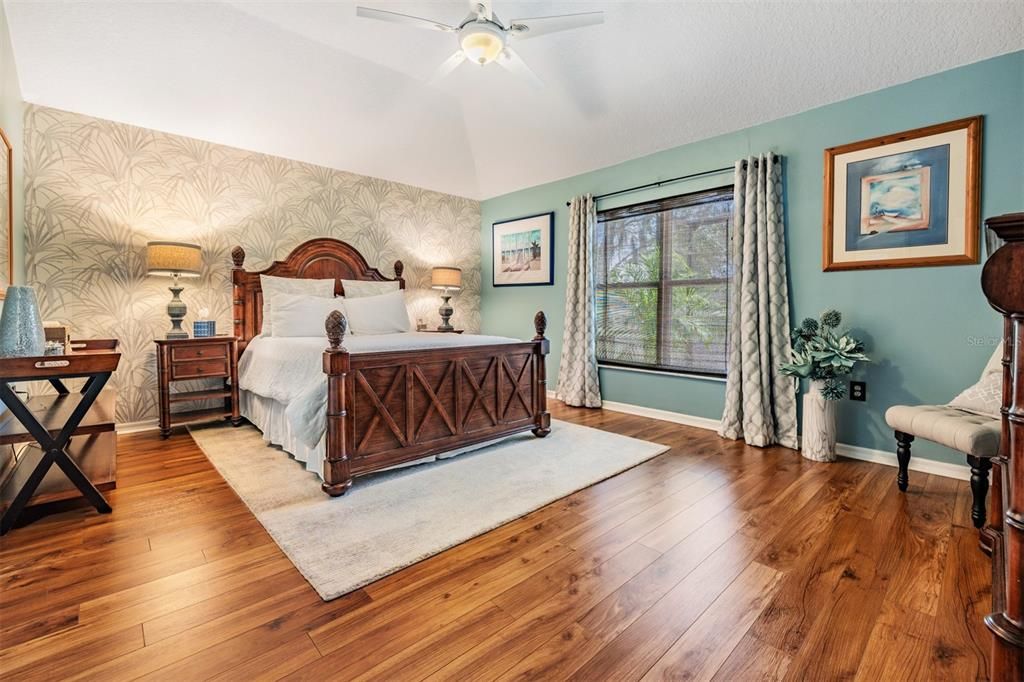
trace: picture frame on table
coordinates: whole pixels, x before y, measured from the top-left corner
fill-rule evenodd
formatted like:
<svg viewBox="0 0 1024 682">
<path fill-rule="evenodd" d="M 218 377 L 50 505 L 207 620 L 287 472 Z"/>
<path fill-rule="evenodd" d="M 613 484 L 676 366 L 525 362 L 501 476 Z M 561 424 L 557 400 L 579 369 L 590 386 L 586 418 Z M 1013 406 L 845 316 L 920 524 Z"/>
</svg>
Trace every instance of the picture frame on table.
<svg viewBox="0 0 1024 682">
<path fill-rule="evenodd" d="M 515 286 L 541 286 L 554 284 L 554 211 L 492 223 L 492 285 L 496 287 Z"/>
<path fill-rule="evenodd" d="M 829 148 L 824 155 L 823 271 L 970 264 L 978 264 L 980 224 L 980 161 L 982 117 L 976 116 Z"/>
</svg>

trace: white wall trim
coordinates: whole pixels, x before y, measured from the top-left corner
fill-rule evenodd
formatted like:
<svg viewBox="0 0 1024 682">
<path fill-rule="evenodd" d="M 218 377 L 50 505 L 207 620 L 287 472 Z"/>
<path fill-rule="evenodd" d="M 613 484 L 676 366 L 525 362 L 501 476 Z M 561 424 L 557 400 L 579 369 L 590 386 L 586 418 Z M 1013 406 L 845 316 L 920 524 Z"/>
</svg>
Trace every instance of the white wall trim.
<svg viewBox="0 0 1024 682">
<path fill-rule="evenodd" d="M 129 434 L 156 430 L 160 427 L 157 419 L 152 419 L 133 422 L 123 423 L 117 423 L 115 429 L 117 434 Z"/>
<path fill-rule="evenodd" d="M 957 464 L 944 462 L 912 456 L 908 466 L 909 470 L 961 480 L 971 480 L 970 468 L 965 464 Z M 894 467 L 899 466 L 895 453 L 841 443 L 837 443 L 836 448 L 837 454 L 843 457 L 876 463 Z"/>
<path fill-rule="evenodd" d="M 651 418 L 714 431 L 718 430 L 719 420 L 685 414 L 677 412 L 640 406 L 614 401 L 603 401 L 603 409 Z M 912 456 L 908 466 L 909 470 L 961 480 L 970 480 L 970 468 L 966 465 L 948 463 Z M 838 454 L 843 457 L 897 467 L 898 463 L 895 453 L 841 443 L 837 443 L 836 449 Z M 555 391 L 548 391 L 548 397 L 555 400 Z"/>
</svg>

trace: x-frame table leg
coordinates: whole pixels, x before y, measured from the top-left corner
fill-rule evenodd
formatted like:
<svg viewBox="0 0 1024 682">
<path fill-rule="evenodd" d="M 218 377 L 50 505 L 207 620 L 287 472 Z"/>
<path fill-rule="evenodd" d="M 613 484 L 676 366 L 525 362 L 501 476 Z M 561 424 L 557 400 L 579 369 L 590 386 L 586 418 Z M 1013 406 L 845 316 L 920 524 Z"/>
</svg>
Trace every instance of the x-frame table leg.
<svg viewBox="0 0 1024 682">
<path fill-rule="evenodd" d="M 57 465 L 71 481 L 100 513 L 111 513 L 111 508 L 104 497 L 85 475 L 69 455 L 67 450 L 71 437 L 94 403 L 109 378 L 109 373 L 91 375 L 82 392 L 82 397 L 56 438 L 52 437 L 10 387 L 9 382 L 0 379 L 0 400 L 7 405 L 13 415 L 39 444 L 43 451 L 43 456 L 0 520 L 0 535 L 6 534 L 11 528 L 53 464 Z"/>
</svg>

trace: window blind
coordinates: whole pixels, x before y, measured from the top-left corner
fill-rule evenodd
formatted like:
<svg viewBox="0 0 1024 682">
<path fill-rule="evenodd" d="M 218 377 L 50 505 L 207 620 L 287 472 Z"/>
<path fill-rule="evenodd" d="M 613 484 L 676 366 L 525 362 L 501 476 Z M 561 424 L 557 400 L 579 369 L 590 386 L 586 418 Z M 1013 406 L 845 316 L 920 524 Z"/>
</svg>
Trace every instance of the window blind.
<svg viewBox="0 0 1024 682">
<path fill-rule="evenodd" d="M 732 273 L 729 257 L 729 238 L 733 210 L 732 187 L 728 186 L 599 212 L 595 238 L 595 295 L 598 358 L 601 363 L 682 372 L 724 376 L 726 371 L 729 287 Z"/>
</svg>

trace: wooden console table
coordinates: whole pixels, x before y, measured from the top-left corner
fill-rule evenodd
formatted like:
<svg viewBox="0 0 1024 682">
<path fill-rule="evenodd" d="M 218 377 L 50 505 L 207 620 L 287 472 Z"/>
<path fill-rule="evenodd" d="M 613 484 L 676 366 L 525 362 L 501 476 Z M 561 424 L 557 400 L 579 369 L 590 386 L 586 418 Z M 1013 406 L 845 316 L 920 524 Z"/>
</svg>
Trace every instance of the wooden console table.
<svg viewBox="0 0 1024 682">
<path fill-rule="evenodd" d="M 12 528 L 27 504 L 49 502 L 83 495 L 101 513 L 110 513 L 111 507 L 92 480 L 82 471 L 107 472 L 99 482 L 107 488 L 112 487 L 116 453 L 114 410 L 116 398 L 112 392 L 100 395 L 112 373 L 117 369 L 121 355 L 117 350 L 117 340 L 72 341 L 73 352 L 64 355 L 14 358 L 0 358 L 0 399 L 10 410 L 0 417 L 0 445 L 10 445 L 36 441 L 42 452 L 38 457 L 27 456 L 17 463 L 13 472 L 3 485 L 3 502 L 10 500 L 0 519 L 0 536 Z M 57 394 L 36 396 L 26 402 L 14 393 L 11 384 L 26 381 L 49 381 Z M 55 477 L 47 475 L 55 463 L 74 487 L 36 493 L 44 479 L 50 483 Z M 86 382 L 79 393 L 71 393 L 62 380 L 85 377 Z M 71 444 L 72 436 L 88 436 L 83 443 Z"/>
</svg>

